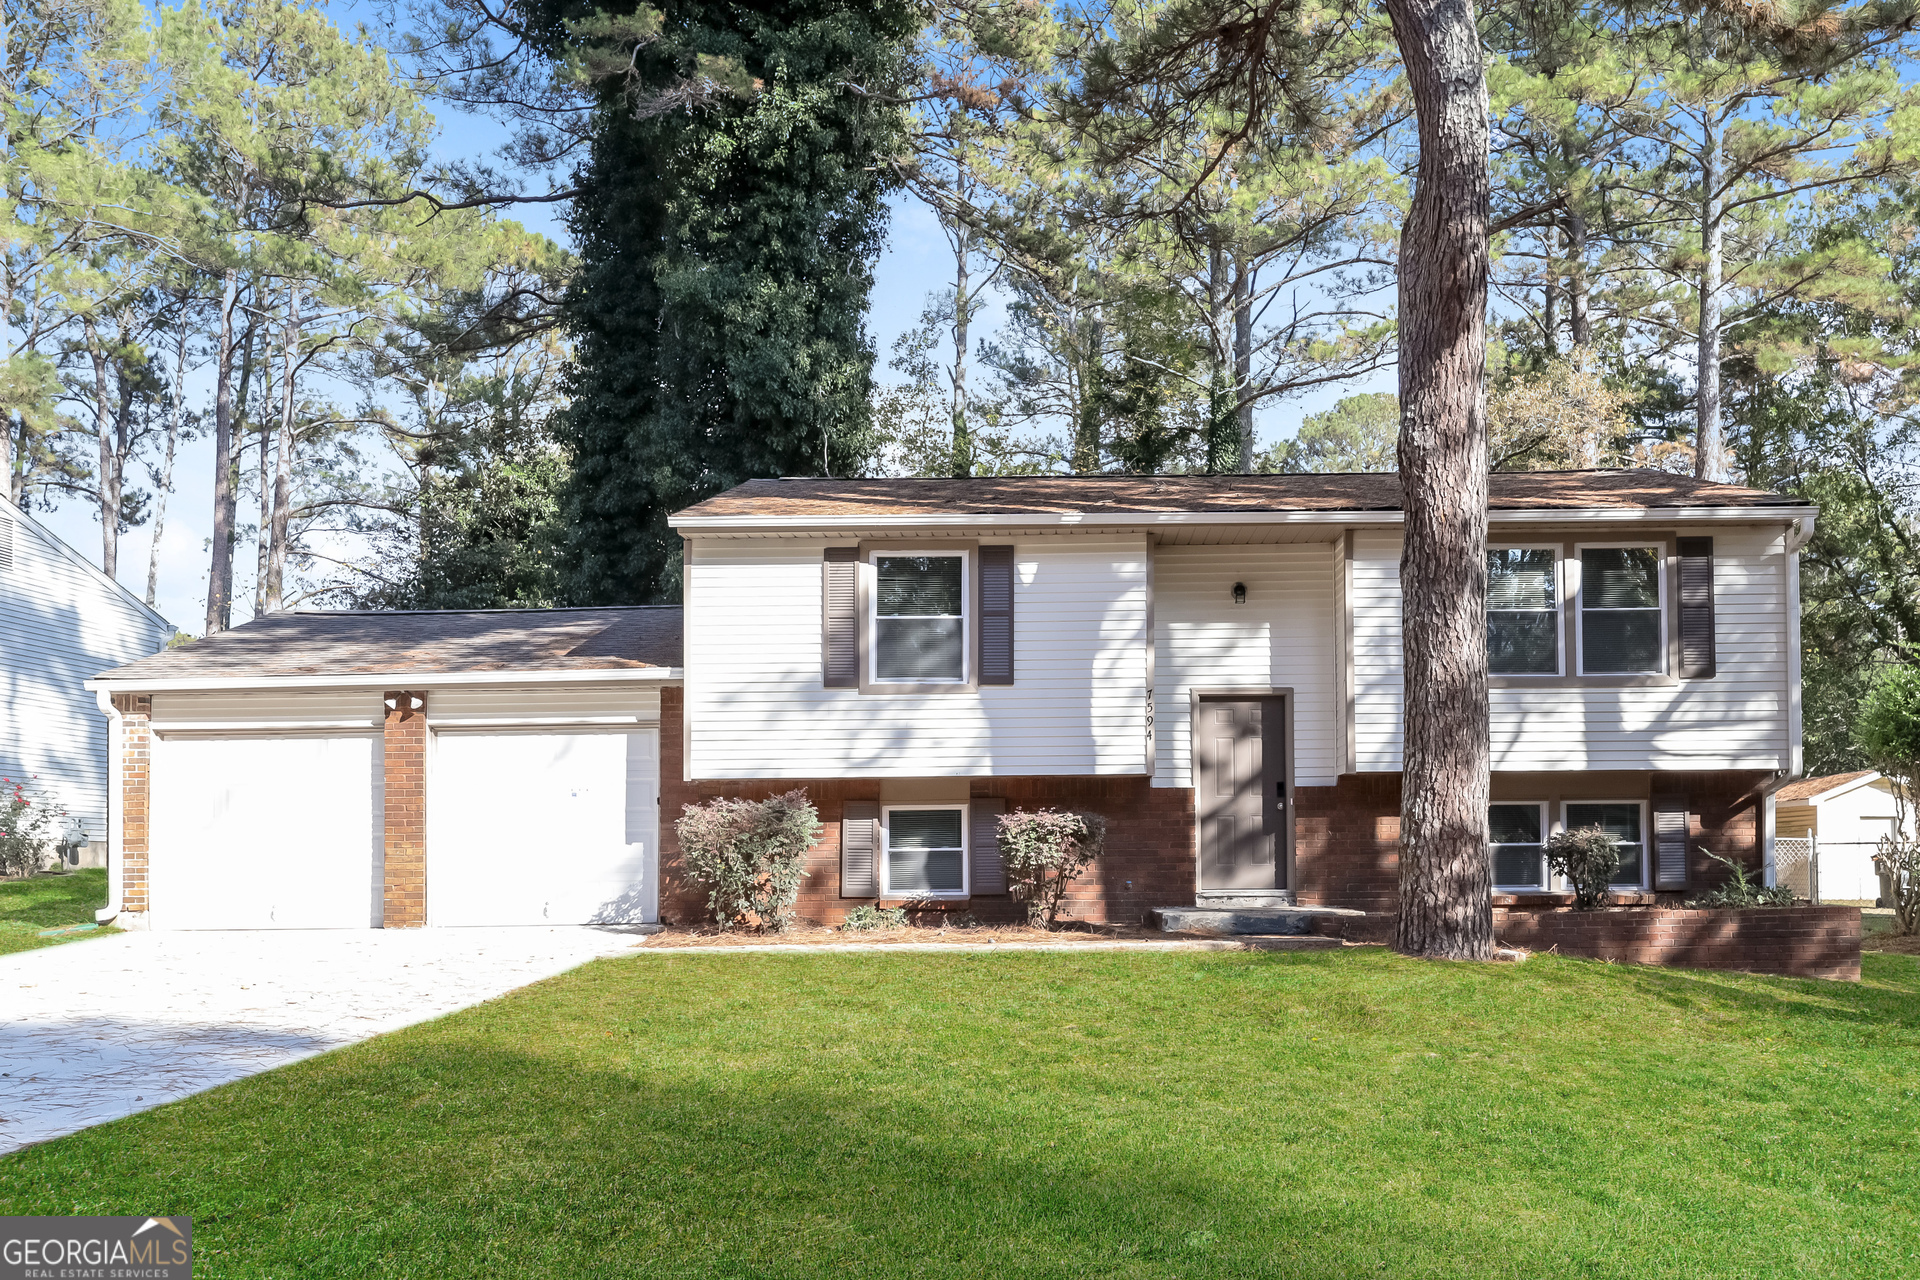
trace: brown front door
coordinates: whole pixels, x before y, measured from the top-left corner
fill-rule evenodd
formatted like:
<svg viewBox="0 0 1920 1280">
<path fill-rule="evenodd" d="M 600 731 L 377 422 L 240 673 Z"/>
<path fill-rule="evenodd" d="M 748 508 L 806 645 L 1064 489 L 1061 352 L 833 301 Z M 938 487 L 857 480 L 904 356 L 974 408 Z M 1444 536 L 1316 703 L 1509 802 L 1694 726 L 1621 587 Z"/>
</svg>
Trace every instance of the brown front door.
<svg viewBox="0 0 1920 1280">
<path fill-rule="evenodd" d="M 1284 697 L 1250 699 L 1204 699 L 1198 705 L 1198 724 L 1195 736 L 1202 890 L 1286 889 L 1284 765 Z"/>
</svg>

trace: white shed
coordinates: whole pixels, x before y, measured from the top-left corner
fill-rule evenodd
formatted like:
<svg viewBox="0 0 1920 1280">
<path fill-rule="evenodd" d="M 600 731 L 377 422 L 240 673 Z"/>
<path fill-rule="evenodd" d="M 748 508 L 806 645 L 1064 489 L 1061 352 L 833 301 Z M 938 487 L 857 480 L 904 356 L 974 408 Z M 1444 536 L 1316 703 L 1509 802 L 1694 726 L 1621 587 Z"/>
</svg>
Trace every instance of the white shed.
<svg viewBox="0 0 1920 1280">
<path fill-rule="evenodd" d="M 1810 887 L 1810 867 L 1818 865 L 1818 897 L 1821 902 L 1874 901 L 1881 893 L 1872 860 L 1881 838 L 1896 832 L 1897 812 L 1890 784 L 1879 772 L 1865 770 L 1795 781 L 1776 792 L 1775 841 L 1808 841 L 1808 859 L 1781 866 L 1781 880 L 1805 895 Z"/>
<path fill-rule="evenodd" d="M 0 682 L 0 778 L 33 780 L 82 824 L 89 841 L 81 855 L 82 863 L 99 866 L 106 852 L 109 758 L 108 725 L 93 695 L 82 686 L 97 671 L 151 655 L 164 648 L 176 628 L 4 497 L 0 497 Z"/>
</svg>

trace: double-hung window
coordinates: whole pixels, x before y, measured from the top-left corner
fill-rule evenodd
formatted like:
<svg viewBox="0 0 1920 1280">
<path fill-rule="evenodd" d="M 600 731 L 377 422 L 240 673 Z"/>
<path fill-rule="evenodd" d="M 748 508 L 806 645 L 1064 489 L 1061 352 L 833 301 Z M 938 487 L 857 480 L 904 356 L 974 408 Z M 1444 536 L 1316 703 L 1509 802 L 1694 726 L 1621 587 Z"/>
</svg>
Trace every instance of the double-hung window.
<svg viewBox="0 0 1920 1280">
<path fill-rule="evenodd" d="M 1565 806 L 1565 824 L 1569 830 L 1598 826 L 1614 836 L 1621 860 L 1610 882 L 1613 887 L 1633 889 L 1646 885 L 1646 846 L 1644 832 L 1644 805 L 1637 801 L 1569 803 Z"/>
<path fill-rule="evenodd" d="M 1488 578 L 1487 617 L 1488 671 L 1495 675 L 1560 675 L 1560 596 L 1558 586 L 1559 549 L 1552 547 L 1512 547 L 1491 549 L 1487 553 Z"/>
<path fill-rule="evenodd" d="M 1496 889 L 1541 891 L 1548 887 L 1544 848 L 1546 833 L 1546 804 L 1529 802 L 1525 803 L 1496 803 L 1489 806 L 1490 852 L 1493 868 L 1493 884 Z"/>
<path fill-rule="evenodd" d="M 872 554 L 871 681 L 876 684 L 962 684 L 969 679 L 970 638 L 968 625 L 967 554 L 962 552 L 943 554 L 879 551 Z"/>
<path fill-rule="evenodd" d="M 1588 546 L 1580 548 L 1579 619 L 1581 674 L 1661 674 L 1665 669 L 1664 550 L 1658 546 Z"/>
<path fill-rule="evenodd" d="M 918 805 L 914 806 L 882 806 L 882 824 L 884 845 L 882 895 L 892 897 L 965 896 L 969 890 L 966 865 L 967 805 Z"/>
</svg>

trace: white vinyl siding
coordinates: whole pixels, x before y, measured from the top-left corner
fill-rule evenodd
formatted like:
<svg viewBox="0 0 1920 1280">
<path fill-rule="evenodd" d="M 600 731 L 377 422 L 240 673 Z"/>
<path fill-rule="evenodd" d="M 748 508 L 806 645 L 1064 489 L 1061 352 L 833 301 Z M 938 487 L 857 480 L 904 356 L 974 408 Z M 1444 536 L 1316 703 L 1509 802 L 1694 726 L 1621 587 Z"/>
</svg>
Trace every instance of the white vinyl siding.
<svg viewBox="0 0 1920 1280">
<path fill-rule="evenodd" d="M 156 732 L 207 731 L 241 732 L 282 728 L 314 729 L 351 726 L 378 729 L 382 726 L 384 710 L 381 690 L 311 689 L 307 690 L 219 690 L 154 693 L 152 704 L 152 726 Z"/>
<path fill-rule="evenodd" d="M 1773 769 L 1787 766 L 1787 609 L 1780 533 L 1751 529 L 1714 529 L 1718 675 L 1711 679 L 1632 685 L 1610 684 L 1607 676 L 1584 677 L 1570 687 L 1496 688 L 1490 692 L 1492 765 L 1496 771 Z M 1397 531 L 1363 531 L 1354 536 L 1354 658 L 1356 765 L 1361 771 L 1397 771 L 1401 765 L 1403 680 Z"/>
<path fill-rule="evenodd" d="M 1343 692 L 1336 651 L 1339 632 L 1335 584 L 1340 565 L 1337 542 L 1239 546 L 1161 546 L 1155 562 L 1155 630 L 1156 786 L 1191 787 L 1191 689 L 1288 687 L 1294 689 L 1293 726 L 1294 782 L 1302 786 L 1331 785 L 1342 770 L 1337 724 Z M 1236 581 L 1247 586 L 1247 603 L 1235 606 L 1230 594 Z"/>
<path fill-rule="evenodd" d="M 631 684 L 604 683 L 587 685 L 453 686 L 428 690 L 427 718 L 435 727 L 468 724 L 570 724 L 657 723 L 660 712 L 659 684 Z"/>
<path fill-rule="evenodd" d="M 824 548 L 858 539 L 712 539 L 690 543 L 686 613 L 688 775 L 697 778 L 770 778 L 1140 774 L 1147 728 L 1147 545 L 1144 537 L 1066 535 L 1015 540 L 1015 684 L 958 691 L 877 694 L 822 687 L 822 563 Z"/>
<path fill-rule="evenodd" d="M 163 648 L 173 629 L 4 501 L 0 501 L 0 520 L 12 525 L 12 563 L 0 571 L 0 777 L 33 777 L 84 825 L 91 840 L 106 840 L 108 721 L 82 683 L 109 669 L 152 654 Z"/>
</svg>

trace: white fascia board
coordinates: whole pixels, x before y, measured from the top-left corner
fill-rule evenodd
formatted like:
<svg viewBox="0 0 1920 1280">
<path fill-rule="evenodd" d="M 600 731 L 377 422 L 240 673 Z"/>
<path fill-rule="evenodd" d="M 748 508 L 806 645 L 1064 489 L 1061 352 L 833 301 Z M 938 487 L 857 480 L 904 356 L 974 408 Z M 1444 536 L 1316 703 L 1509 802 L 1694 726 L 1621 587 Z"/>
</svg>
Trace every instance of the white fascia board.
<svg viewBox="0 0 1920 1280">
<path fill-rule="evenodd" d="M 1404 523 L 1404 512 L 1397 510 L 1336 510 L 1234 512 L 941 514 L 825 517 L 807 516 L 760 516 L 670 517 L 669 526 L 692 533 L 739 534 L 794 532 L 834 532 L 847 529 L 1032 528 L 1147 530 L 1160 527 L 1222 525 L 1376 525 Z M 1809 531 L 1818 509 L 1798 506 L 1755 507 L 1591 508 L 1489 511 L 1491 524 L 1638 523 L 1714 522 L 1746 524 L 1804 520 Z"/>
<path fill-rule="evenodd" d="M 98 677 L 82 683 L 85 689 L 113 692 L 168 692 L 267 689 L 275 690 L 355 688 L 386 689 L 399 688 L 428 690 L 449 686 L 629 683 L 680 683 L 684 678 L 684 668 L 651 668 L 430 673 L 404 672 L 330 675 L 139 678 Z"/>
</svg>

